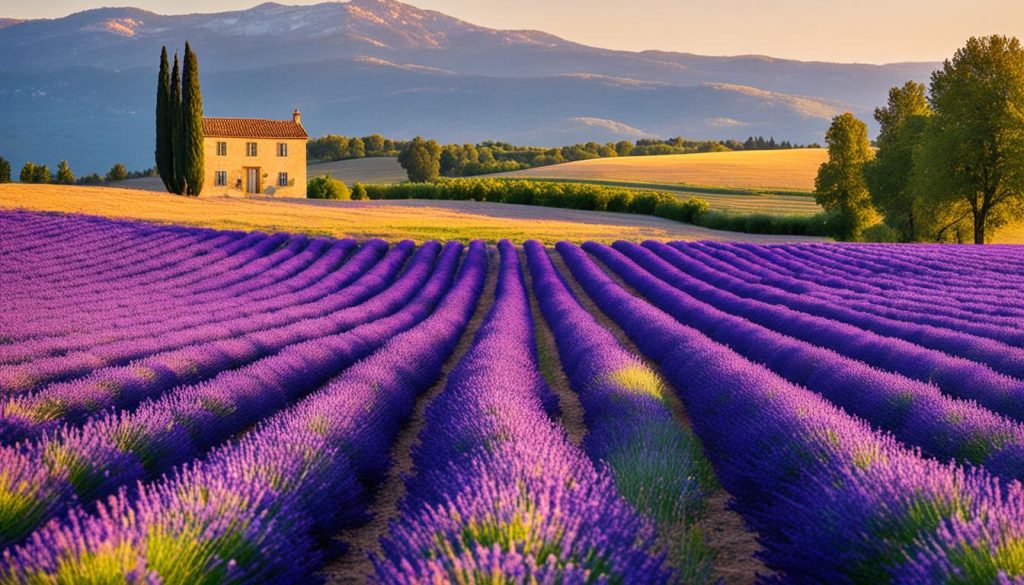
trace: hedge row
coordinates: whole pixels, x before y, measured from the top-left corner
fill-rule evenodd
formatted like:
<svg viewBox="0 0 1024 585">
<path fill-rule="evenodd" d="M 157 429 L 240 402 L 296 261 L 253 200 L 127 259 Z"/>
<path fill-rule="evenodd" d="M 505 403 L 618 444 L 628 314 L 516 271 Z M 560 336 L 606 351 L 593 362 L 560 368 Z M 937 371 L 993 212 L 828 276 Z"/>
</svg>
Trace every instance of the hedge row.
<svg viewBox="0 0 1024 585">
<path fill-rule="evenodd" d="M 583 183 L 485 178 L 443 178 L 434 182 L 366 185 L 366 192 L 370 199 L 405 199 L 468 200 L 586 210 L 620 212 L 654 216 L 716 229 L 754 233 L 797 235 L 824 235 L 825 223 L 823 216 L 804 217 L 798 216 L 740 215 L 708 211 L 709 205 L 706 200 L 694 197 L 685 199 L 667 192 Z"/>
</svg>

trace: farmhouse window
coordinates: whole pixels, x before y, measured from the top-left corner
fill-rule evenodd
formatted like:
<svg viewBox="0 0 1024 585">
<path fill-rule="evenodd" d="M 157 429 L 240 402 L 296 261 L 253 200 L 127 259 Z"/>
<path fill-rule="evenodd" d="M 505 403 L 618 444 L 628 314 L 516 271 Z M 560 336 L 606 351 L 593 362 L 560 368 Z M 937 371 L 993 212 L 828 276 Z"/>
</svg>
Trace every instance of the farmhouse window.
<svg viewBox="0 0 1024 585">
<path fill-rule="evenodd" d="M 217 141 L 217 156 L 227 156 L 227 143 L 222 141 Z"/>
<path fill-rule="evenodd" d="M 279 157 L 288 157 L 288 147 L 287 143 L 278 143 L 277 148 L 278 152 L 277 153 Z"/>
<path fill-rule="evenodd" d="M 253 157 L 257 156 L 257 143 L 253 142 L 249 142 L 246 144 L 247 152 L 247 156 Z"/>
<path fill-rule="evenodd" d="M 278 187 L 288 187 L 288 172 L 280 172 L 278 176 Z"/>
<path fill-rule="evenodd" d="M 227 186 L 227 171 L 216 171 L 215 176 L 215 186 Z"/>
</svg>

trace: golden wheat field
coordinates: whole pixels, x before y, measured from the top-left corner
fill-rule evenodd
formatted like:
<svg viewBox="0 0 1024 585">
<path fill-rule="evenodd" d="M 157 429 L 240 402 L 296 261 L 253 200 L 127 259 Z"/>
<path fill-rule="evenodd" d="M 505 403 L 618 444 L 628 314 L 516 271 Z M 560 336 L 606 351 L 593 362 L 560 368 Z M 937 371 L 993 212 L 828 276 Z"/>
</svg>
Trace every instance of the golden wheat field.
<svg viewBox="0 0 1024 585">
<path fill-rule="evenodd" d="M 213 198 L 197 199 L 147 191 L 98 187 L 4 184 L 0 186 L 0 209 L 21 209 L 95 215 L 107 217 L 226 229 L 295 232 L 319 235 L 365 238 L 377 237 L 392 241 L 408 238 L 420 242 L 430 239 L 459 240 L 481 239 L 491 242 L 504 238 L 517 242 L 534 239 L 550 244 L 560 240 L 609 242 L 617 239 L 704 240 L 732 240 L 762 242 L 800 241 L 817 239 L 782 236 L 766 236 L 718 231 L 647 216 L 466 201 L 338 201 Z"/>
<path fill-rule="evenodd" d="M 827 159 L 827 151 L 823 149 L 792 149 L 794 150 L 749 151 L 592 159 L 506 173 L 500 176 L 530 178 L 571 179 L 629 182 L 638 182 L 764 190 L 795 191 L 812 191 L 818 167 Z"/>
</svg>

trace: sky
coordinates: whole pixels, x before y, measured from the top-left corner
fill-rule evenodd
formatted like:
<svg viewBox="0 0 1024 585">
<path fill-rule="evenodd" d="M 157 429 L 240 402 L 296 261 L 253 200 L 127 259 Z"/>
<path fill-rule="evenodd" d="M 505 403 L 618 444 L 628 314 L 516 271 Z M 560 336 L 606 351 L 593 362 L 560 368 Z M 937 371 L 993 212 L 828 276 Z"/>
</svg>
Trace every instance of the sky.
<svg viewBox="0 0 1024 585">
<path fill-rule="evenodd" d="M 948 57 L 970 36 L 1002 34 L 1024 37 L 1024 0 L 793 0 L 408 0 L 417 7 L 436 10 L 477 24 L 494 28 L 542 30 L 580 43 L 606 48 L 630 50 L 658 49 L 710 55 L 760 54 L 786 58 L 844 62 L 885 63 L 907 61 L 937 61 Z M 52 18 L 103 5 L 129 5 L 161 13 L 213 12 L 251 7 L 263 0 L 47 0 L 43 2 L 0 0 L 0 18 Z M 277 0 L 286 4 L 313 4 L 318 0 Z"/>
</svg>

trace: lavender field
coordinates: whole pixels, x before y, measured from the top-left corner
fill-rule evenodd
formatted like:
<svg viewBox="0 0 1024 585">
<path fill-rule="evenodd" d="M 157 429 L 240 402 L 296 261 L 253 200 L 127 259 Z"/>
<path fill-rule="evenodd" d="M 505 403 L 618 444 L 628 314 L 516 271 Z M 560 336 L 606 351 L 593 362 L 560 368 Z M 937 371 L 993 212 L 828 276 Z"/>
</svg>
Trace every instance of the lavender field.
<svg viewBox="0 0 1024 585">
<path fill-rule="evenodd" d="M 188 228 L 79 216 L 9 211 L 0 219 L 0 583 L 348 583 L 753 583 L 1024 583 L 1024 249 L 1003 246 L 686 243 L 526 244 L 354 240 Z"/>
</svg>

